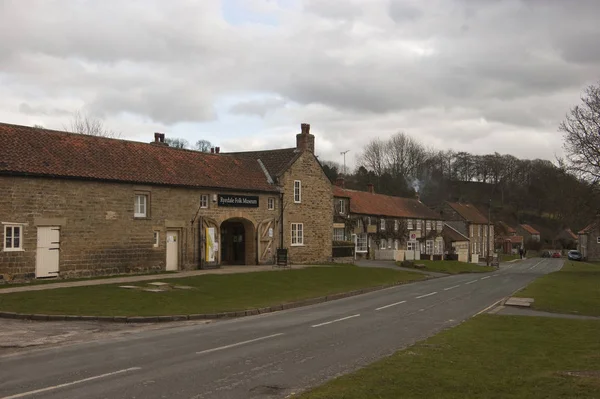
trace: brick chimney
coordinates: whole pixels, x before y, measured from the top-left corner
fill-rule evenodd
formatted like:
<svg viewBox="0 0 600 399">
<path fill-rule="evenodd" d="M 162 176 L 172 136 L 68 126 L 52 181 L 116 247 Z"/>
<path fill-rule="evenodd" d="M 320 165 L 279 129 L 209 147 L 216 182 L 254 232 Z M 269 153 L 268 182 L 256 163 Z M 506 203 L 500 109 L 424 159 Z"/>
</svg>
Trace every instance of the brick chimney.
<svg viewBox="0 0 600 399">
<path fill-rule="evenodd" d="M 210 150 L 211 154 L 214 154 L 215 152 L 215 148 L 213 147 L 212 146 Z"/>
<path fill-rule="evenodd" d="M 314 135 L 310 134 L 310 124 L 302 123 L 301 126 L 301 133 L 296 135 L 297 143 L 297 149 L 303 151 L 307 150 L 314 153 L 315 147 L 315 139 Z"/>
<path fill-rule="evenodd" d="M 375 192 L 374 185 L 372 183 L 368 183 L 367 186 L 368 192 L 372 194 L 376 193 Z"/>
<path fill-rule="evenodd" d="M 342 188 L 345 188 L 345 179 L 342 177 L 337 177 L 336 182 L 335 180 L 335 185 Z"/>
<path fill-rule="evenodd" d="M 420 202 L 420 195 L 418 191 L 416 193 L 415 191 L 415 196 L 416 200 Z"/>
<path fill-rule="evenodd" d="M 165 135 L 164 133 L 156 132 L 154 134 L 154 142 L 151 142 L 151 144 L 168 146 L 168 145 L 169 144 L 165 143 Z"/>
<path fill-rule="evenodd" d="M 220 152 L 220 147 L 215 147 L 215 153 L 219 154 Z"/>
</svg>

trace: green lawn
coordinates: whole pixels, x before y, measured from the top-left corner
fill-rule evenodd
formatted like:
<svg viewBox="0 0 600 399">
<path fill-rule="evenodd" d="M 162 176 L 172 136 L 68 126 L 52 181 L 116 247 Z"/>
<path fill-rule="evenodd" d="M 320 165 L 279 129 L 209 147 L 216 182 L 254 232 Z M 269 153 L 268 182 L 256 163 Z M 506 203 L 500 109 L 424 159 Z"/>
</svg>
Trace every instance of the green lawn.
<svg viewBox="0 0 600 399">
<path fill-rule="evenodd" d="M 65 282 L 82 281 L 92 280 L 107 279 L 124 277 L 139 276 L 155 275 L 172 274 L 178 272 L 172 271 L 163 271 L 159 272 L 146 273 L 134 274 L 123 274 L 103 276 L 90 277 L 84 278 L 80 278 L 64 279 L 54 278 L 35 280 L 31 280 L 30 282 L 22 283 L 8 283 L 0 284 L 0 289 L 25 286 L 38 285 L 57 283 Z"/>
<path fill-rule="evenodd" d="M 193 290 L 174 290 L 156 293 L 120 288 L 116 285 L 89 286 L 6 294 L 0 295 L 0 310 L 25 313 L 61 314 L 78 315 L 143 316 L 209 313 L 242 310 L 269 306 L 364 288 L 394 283 L 421 280 L 427 277 L 422 274 L 381 268 L 361 268 L 354 266 L 338 266 L 336 267 L 314 267 L 302 269 L 223 275 L 207 275 L 177 279 L 166 279 L 167 284 L 191 286 Z M 151 281 L 125 284 L 145 286 Z"/>
<path fill-rule="evenodd" d="M 448 260 L 440 261 L 421 260 L 413 262 L 416 264 L 421 264 L 425 265 L 425 268 L 420 270 L 425 270 L 435 272 L 445 273 L 452 274 L 467 273 L 480 272 L 489 272 L 495 269 L 492 267 L 484 266 L 480 266 L 476 264 L 456 261 L 446 261 Z M 396 263 L 401 266 L 400 262 Z"/>
<path fill-rule="evenodd" d="M 386 358 L 352 374 L 338 378 L 310 392 L 300 395 L 300 399 L 363 399 L 438 398 L 442 399 L 487 398 L 531 399 L 542 398 L 598 398 L 600 390 L 600 340 L 598 336 L 600 321 L 589 321 L 511 316 L 482 315 Z M 566 374 L 573 371 L 581 372 L 581 376 L 571 376 Z"/>
<path fill-rule="evenodd" d="M 516 294 L 516 296 L 534 298 L 533 308 L 544 311 L 595 316 L 600 316 L 600 265 L 571 261 L 567 261 L 560 271 L 549 274 L 539 278 L 523 290 Z"/>
<path fill-rule="evenodd" d="M 504 254 L 500 254 L 500 261 L 502 262 L 506 262 L 515 260 L 520 259 L 520 255 Z"/>
</svg>

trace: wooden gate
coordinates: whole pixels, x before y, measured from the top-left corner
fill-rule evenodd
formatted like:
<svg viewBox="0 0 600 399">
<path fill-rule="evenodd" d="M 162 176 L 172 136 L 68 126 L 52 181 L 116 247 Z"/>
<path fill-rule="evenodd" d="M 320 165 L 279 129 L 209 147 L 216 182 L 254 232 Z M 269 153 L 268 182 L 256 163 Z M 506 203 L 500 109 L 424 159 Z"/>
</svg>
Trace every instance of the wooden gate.
<svg viewBox="0 0 600 399">
<path fill-rule="evenodd" d="M 276 223 L 275 219 L 268 219 L 259 223 L 257 230 L 258 240 L 258 244 L 259 264 L 272 264 L 274 261 L 276 251 L 275 244 L 276 240 L 275 237 L 277 233 Z"/>
</svg>

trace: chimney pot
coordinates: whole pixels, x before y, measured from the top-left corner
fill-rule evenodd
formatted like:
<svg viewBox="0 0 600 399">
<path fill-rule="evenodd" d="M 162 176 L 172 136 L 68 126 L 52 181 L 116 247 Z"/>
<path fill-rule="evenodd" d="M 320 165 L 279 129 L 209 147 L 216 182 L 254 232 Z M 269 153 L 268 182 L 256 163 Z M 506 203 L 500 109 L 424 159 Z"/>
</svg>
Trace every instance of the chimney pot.
<svg viewBox="0 0 600 399">
<path fill-rule="evenodd" d="M 367 184 L 368 192 L 372 194 L 374 194 L 375 193 L 374 186 L 372 183 L 368 183 L 370 184 Z"/>
<path fill-rule="evenodd" d="M 164 143 L 165 134 L 164 133 L 156 132 L 154 133 L 155 143 Z"/>
<path fill-rule="evenodd" d="M 301 134 L 309 134 L 310 132 L 310 124 L 304 123 L 302 123 L 301 126 Z"/>
<path fill-rule="evenodd" d="M 220 152 L 220 147 L 215 147 L 215 153 L 219 154 Z"/>
<path fill-rule="evenodd" d="M 342 177 L 338 177 L 335 182 L 335 185 L 342 188 L 345 188 L 345 179 Z"/>
<path fill-rule="evenodd" d="M 215 147 L 211 148 L 211 150 L 210 150 L 213 155 L 215 152 L 215 148 L 213 148 Z"/>
</svg>

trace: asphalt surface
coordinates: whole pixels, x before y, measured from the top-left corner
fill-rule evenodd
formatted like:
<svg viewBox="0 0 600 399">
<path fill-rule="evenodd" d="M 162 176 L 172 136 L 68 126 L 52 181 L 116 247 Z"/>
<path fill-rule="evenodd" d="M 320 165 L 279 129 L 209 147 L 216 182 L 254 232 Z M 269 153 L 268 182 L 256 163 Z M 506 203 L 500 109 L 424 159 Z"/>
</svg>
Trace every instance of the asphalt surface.
<svg viewBox="0 0 600 399">
<path fill-rule="evenodd" d="M 530 259 L 503 266 L 498 272 L 449 276 L 396 287 L 381 291 L 298 309 L 202 325 L 143 332 L 134 336 L 36 351 L 0 358 L 0 398 L 78 398 L 284 398 L 344 373 L 349 372 L 446 328 L 452 327 L 523 287 L 539 276 L 559 269 L 563 262 L 559 259 Z"/>
</svg>

